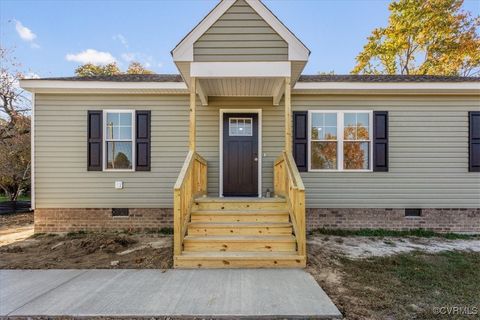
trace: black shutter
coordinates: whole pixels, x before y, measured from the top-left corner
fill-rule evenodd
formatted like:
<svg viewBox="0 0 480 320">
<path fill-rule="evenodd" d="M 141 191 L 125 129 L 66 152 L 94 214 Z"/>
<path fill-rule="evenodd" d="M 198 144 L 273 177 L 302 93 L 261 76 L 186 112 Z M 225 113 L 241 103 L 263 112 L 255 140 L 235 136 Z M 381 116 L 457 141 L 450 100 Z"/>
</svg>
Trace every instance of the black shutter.
<svg viewBox="0 0 480 320">
<path fill-rule="evenodd" d="M 294 111 L 293 114 L 293 156 L 295 160 L 297 167 L 300 172 L 308 172 L 308 131 L 308 112 L 304 111 Z"/>
<path fill-rule="evenodd" d="M 102 171 L 102 149 L 103 115 L 103 111 L 88 111 L 88 125 L 87 158 L 87 171 Z"/>
<path fill-rule="evenodd" d="M 136 171 L 150 171 L 151 157 L 150 158 L 151 132 L 151 111 L 136 111 L 136 135 L 135 140 L 136 146 Z"/>
<path fill-rule="evenodd" d="M 480 172 L 480 111 L 473 111 L 469 113 L 469 172 Z"/>
<path fill-rule="evenodd" d="M 388 142 L 388 111 L 374 111 L 373 116 L 373 171 L 384 172 L 388 172 L 388 163 L 389 159 L 388 150 L 389 149 Z"/>
</svg>

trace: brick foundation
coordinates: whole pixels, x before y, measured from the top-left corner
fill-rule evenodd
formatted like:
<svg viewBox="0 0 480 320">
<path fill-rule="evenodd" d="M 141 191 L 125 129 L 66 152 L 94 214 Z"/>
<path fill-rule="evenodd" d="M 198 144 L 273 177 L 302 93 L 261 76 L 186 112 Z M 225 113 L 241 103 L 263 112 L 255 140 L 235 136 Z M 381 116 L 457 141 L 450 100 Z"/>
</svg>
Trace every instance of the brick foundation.
<svg viewBox="0 0 480 320">
<path fill-rule="evenodd" d="M 34 215 L 34 227 L 35 233 L 54 233 L 78 231 L 84 230 L 89 231 L 157 231 L 163 227 L 173 227 L 173 209 L 165 208 L 138 208 L 129 210 L 129 216 L 121 217 L 112 217 L 112 210 L 107 208 L 103 209 L 93 208 L 58 208 L 52 209 L 36 209 Z"/>
<path fill-rule="evenodd" d="M 431 230 L 437 232 L 480 233 L 480 208 L 442 209 L 423 209 L 420 217 L 405 217 L 405 209 L 394 209 L 372 208 L 359 209 L 347 208 L 335 209 L 311 208 L 307 210 L 307 229 L 310 230 L 319 228 L 336 229 L 378 229 L 399 230 L 424 229 Z"/>
<path fill-rule="evenodd" d="M 311 230 L 319 228 L 338 229 L 385 229 L 394 230 L 425 229 L 440 232 L 480 233 L 480 208 L 466 209 L 423 209 L 421 217 L 406 217 L 404 209 L 352 208 L 331 209 L 311 208 L 307 210 L 307 229 Z M 89 231 L 157 231 L 161 228 L 173 226 L 173 210 L 169 208 L 144 208 L 130 209 L 128 217 L 112 217 L 111 209 L 60 208 L 56 209 L 35 209 L 35 233 L 46 233 L 67 232 L 84 230 Z"/>
</svg>

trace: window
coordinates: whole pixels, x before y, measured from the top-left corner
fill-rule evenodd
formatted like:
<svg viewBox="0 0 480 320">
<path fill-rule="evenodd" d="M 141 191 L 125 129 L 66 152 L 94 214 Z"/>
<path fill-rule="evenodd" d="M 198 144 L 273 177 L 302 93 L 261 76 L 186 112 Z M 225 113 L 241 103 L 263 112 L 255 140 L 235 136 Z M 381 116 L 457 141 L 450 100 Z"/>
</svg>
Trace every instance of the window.
<svg viewBox="0 0 480 320">
<path fill-rule="evenodd" d="M 344 117 L 343 136 L 344 134 L 343 155 L 343 168 L 347 170 L 357 170 L 361 169 L 365 170 L 369 170 L 370 138 L 370 131 L 369 127 L 370 119 L 369 113 L 359 112 L 345 112 Z"/>
<path fill-rule="evenodd" d="M 123 110 L 119 111 L 104 111 L 104 131 L 104 147 L 104 170 L 133 170 L 134 166 L 133 160 L 134 158 L 134 146 L 133 142 L 134 136 L 134 111 L 128 110 Z"/>
<path fill-rule="evenodd" d="M 406 208 L 405 211 L 405 216 L 412 217 L 420 217 L 422 213 L 422 209 L 418 208 Z"/>
<path fill-rule="evenodd" d="M 229 118 L 229 136 L 252 136 L 253 132 L 252 131 L 252 118 Z"/>
<path fill-rule="evenodd" d="M 372 118 L 372 111 L 309 111 L 309 148 L 310 166 L 309 170 L 314 171 L 322 170 L 343 171 L 371 171 L 372 152 L 371 148 L 372 132 L 371 128 Z"/>
<path fill-rule="evenodd" d="M 311 117 L 311 169 L 337 169 L 337 113 L 313 113 Z"/>
</svg>

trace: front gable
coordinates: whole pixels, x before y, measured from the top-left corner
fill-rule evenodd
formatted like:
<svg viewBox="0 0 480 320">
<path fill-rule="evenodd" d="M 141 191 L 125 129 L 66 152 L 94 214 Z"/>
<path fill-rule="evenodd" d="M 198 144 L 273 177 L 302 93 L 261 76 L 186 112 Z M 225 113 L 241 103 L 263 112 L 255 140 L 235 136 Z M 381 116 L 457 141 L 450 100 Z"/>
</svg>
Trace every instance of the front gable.
<svg viewBox="0 0 480 320">
<path fill-rule="evenodd" d="M 172 50 L 173 60 L 177 63 L 181 62 L 206 61 L 302 61 L 306 62 L 310 53 L 308 49 L 271 11 L 259 0 L 222 0 L 190 33 L 186 35 L 178 45 Z"/>
<path fill-rule="evenodd" d="M 238 0 L 194 43 L 194 61 L 208 62 L 213 61 L 223 62 L 224 61 L 288 61 L 288 44 L 248 3 L 243 0 Z"/>
</svg>

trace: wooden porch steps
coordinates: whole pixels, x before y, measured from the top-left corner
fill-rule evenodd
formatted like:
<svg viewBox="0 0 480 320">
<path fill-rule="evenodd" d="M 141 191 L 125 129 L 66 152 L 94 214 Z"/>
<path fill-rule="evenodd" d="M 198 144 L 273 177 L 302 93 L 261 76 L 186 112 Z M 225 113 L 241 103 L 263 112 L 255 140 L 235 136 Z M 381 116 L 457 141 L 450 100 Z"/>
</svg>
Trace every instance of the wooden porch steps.
<svg viewBox="0 0 480 320">
<path fill-rule="evenodd" d="M 304 267 L 305 263 L 305 257 L 298 255 L 294 252 L 219 252 L 190 252 L 184 251 L 181 256 L 177 257 L 176 263 L 180 264 L 183 268 L 281 268 Z"/>
<path fill-rule="evenodd" d="M 297 249 L 297 240 L 293 232 L 293 228 L 285 200 L 281 198 L 260 199 L 256 198 L 204 198 L 195 199 L 192 207 L 191 218 L 186 227 L 186 234 L 182 244 L 182 253 L 174 258 L 175 267 L 186 268 L 256 268 L 305 267 L 305 256 L 299 255 Z"/>
</svg>

